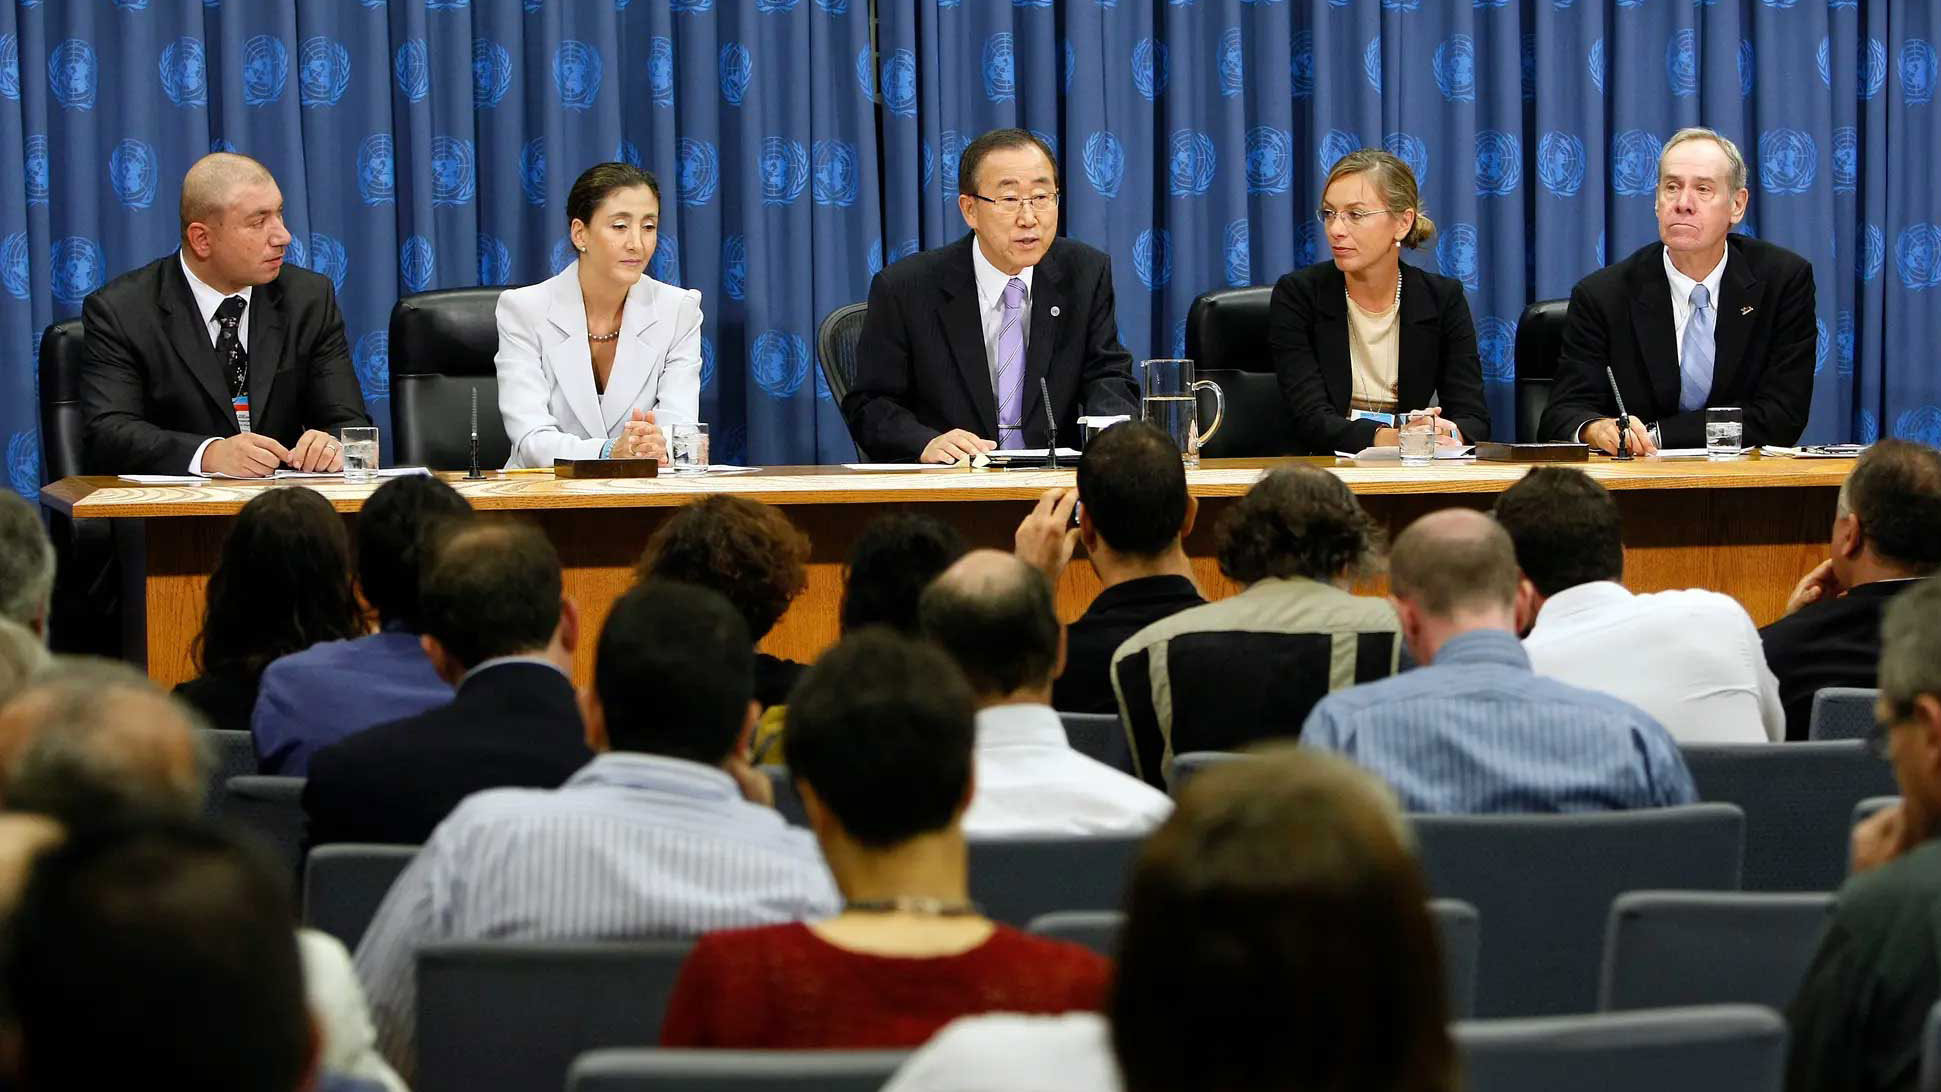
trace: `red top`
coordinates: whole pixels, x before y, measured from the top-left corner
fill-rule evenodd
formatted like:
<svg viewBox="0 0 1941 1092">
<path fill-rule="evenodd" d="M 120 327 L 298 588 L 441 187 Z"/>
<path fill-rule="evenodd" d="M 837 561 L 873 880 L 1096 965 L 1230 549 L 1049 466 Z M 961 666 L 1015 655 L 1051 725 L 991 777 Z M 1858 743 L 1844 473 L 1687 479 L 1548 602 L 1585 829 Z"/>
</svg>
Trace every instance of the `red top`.
<svg viewBox="0 0 1941 1092">
<path fill-rule="evenodd" d="M 832 945 L 797 923 L 712 933 L 702 938 L 684 965 L 672 995 L 661 1032 L 662 1046 L 788 1049 L 896 1048 L 920 1046 L 945 1024 L 959 1016 L 989 1012 L 1051 1013 L 1100 1010 L 1112 969 L 1108 960 L 1075 944 L 1037 937 L 1000 924 L 985 942 L 960 954 L 937 957 L 897 957 L 855 952 Z"/>
</svg>

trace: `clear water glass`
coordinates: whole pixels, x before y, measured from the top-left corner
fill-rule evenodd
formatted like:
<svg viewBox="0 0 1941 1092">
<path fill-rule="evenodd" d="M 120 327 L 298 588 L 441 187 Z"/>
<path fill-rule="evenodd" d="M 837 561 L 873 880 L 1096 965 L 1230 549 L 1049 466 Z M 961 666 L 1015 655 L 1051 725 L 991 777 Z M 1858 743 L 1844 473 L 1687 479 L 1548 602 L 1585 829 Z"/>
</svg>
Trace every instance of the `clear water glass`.
<svg viewBox="0 0 1941 1092">
<path fill-rule="evenodd" d="M 341 430 L 344 478 L 348 482 L 367 482 L 375 480 L 379 466 L 379 430 L 375 427 L 346 427 Z"/>
<path fill-rule="evenodd" d="M 672 468 L 676 470 L 705 471 L 709 464 L 709 445 L 708 426 L 705 422 L 692 424 L 682 423 L 670 424 L 668 429 L 669 455 Z"/>
<path fill-rule="evenodd" d="M 1743 410 L 1738 407 L 1711 407 L 1706 410 L 1706 452 L 1709 460 L 1718 461 L 1736 459 L 1742 457 L 1743 439 Z"/>
<path fill-rule="evenodd" d="M 1437 441 L 1435 415 L 1421 412 L 1410 412 L 1402 415 L 1399 436 L 1400 457 L 1403 465 L 1424 466 L 1434 463 Z"/>
</svg>

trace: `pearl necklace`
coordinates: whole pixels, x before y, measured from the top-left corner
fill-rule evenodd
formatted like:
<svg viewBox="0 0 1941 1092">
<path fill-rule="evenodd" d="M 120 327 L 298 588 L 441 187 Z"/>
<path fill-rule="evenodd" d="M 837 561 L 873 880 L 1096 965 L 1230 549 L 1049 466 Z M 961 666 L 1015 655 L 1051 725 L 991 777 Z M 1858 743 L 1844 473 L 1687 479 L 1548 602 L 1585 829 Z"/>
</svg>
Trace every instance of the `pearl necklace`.
<svg viewBox="0 0 1941 1092">
<path fill-rule="evenodd" d="M 921 915 L 946 917 L 961 916 L 974 916 L 981 913 L 977 905 L 969 901 L 948 903 L 934 897 L 916 896 L 899 896 L 894 898 L 849 900 L 844 904 L 845 911 L 860 913 L 886 913 L 903 912 Z"/>
<path fill-rule="evenodd" d="M 1394 304 L 1398 306 L 1400 302 L 1402 293 L 1402 277 L 1399 266 L 1397 276 L 1394 298 Z M 1344 283 L 1344 297 L 1353 302 L 1345 282 Z"/>
<path fill-rule="evenodd" d="M 589 333 L 588 340 L 592 342 L 605 342 L 617 340 L 621 332 L 617 329 L 610 333 L 597 335 Z M 1398 299 L 1399 297 L 1399 285 L 1398 287 Z"/>
</svg>

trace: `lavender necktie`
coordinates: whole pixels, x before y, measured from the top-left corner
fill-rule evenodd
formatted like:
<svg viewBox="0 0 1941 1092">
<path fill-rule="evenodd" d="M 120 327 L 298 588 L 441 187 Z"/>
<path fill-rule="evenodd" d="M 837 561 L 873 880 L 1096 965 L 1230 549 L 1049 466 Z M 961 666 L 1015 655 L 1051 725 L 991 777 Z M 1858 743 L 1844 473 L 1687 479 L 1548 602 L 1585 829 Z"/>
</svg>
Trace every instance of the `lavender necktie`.
<svg viewBox="0 0 1941 1092">
<path fill-rule="evenodd" d="M 1025 286 L 1021 279 L 1013 277 L 1005 286 L 1002 299 L 1003 311 L 997 343 L 997 369 L 995 387 L 998 403 L 999 447 L 1003 449 L 1023 448 L 1022 413 L 1024 386 L 1024 306 Z"/>
</svg>

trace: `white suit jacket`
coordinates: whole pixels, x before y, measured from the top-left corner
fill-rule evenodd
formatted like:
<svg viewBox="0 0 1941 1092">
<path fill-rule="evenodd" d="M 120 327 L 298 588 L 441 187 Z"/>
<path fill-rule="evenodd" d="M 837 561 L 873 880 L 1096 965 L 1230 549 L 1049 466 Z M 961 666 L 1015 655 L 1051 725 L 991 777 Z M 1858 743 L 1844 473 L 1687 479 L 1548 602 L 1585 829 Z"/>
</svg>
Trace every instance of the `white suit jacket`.
<svg viewBox="0 0 1941 1092">
<path fill-rule="evenodd" d="M 612 371 L 604 394 L 595 390 L 585 308 L 574 262 L 546 282 L 502 292 L 495 310 L 499 343 L 495 361 L 500 409 L 512 449 L 506 468 L 550 467 L 556 458 L 595 459 L 608 439 L 619 436 L 635 407 L 653 412 L 658 425 L 697 422 L 701 370 L 700 333 L 702 318 L 699 291 L 668 286 L 643 275 L 626 296 Z"/>
</svg>

